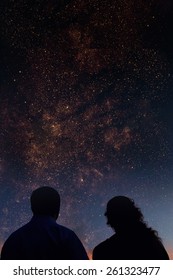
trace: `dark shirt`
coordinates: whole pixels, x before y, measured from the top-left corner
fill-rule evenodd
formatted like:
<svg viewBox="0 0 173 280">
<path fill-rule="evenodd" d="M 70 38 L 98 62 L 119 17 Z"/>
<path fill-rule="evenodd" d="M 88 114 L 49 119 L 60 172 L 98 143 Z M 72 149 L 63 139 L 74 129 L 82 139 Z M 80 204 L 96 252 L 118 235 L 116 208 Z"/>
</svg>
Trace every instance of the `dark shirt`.
<svg viewBox="0 0 173 280">
<path fill-rule="evenodd" d="M 147 234 L 140 236 L 134 235 L 136 236 L 120 236 L 116 234 L 115 234 L 95 247 L 93 251 L 93 259 L 98 260 L 166 260 L 170 259 L 165 249 L 160 240 L 156 237 L 152 237 Z"/>
<path fill-rule="evenodd" d="M 10 236 L 5 242 L 1 252 L 1 259 L 22 260 L 56 260 L 87 260 L 88 257 L 84 248 L 81 242 L 75 233 L 71 230 L 67 228 L 56 223 L 56 222 L 53 218 L 46 216 L 33 216 L 30 222 L 25 225 L 10 235 Z"/>
</svg>

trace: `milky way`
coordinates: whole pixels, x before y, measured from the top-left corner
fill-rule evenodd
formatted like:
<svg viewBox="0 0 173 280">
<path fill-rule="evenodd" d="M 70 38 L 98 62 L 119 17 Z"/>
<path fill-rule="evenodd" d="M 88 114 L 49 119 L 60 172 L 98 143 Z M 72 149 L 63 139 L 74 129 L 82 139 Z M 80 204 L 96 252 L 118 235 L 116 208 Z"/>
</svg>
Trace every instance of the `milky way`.
<svg viewBox="0 0 173 280">
<path fill-rule="evenodd" d="M 169 224 L 172 212 L 171 201 L 173 197 L 172 184 L 172 148 L 173 132 L 171 124 L 172 110 L 172 99 L 171 95 L 173 71 L 173 56 L 172 23 L 173 5 L 171 1 L 152 0 L 149 4 L 144 1 L 99 1 L 95 0 L 85 1 L 54 1 L 13 1 L 1 1 L 3 6 L 1 17 L 2 27 L 1 59 L 0 128 L 0 181 L 1 207 L 0 219 L 1 225 L 0 242 L 2 243 L 11 232 L 29 219 L 30 213 L 28 199 L 32 190 L 41 185 L 50 185 L 58 189 L 62 197 L 62 210 L 60 218 L 61 223 L 71 227 L 78 233 L 87 249 L 91 250 L 98 240 L 103 240 L 107 235 L 105 222 L 103 216 L 105 204 L 110 197 L 119 193 L 128 195 L 137 200 L 151 222 L 160 230 L 162 221 L 158 225 L 158 217 L 164 212 L 168 220 L 163 235 L 168 246 L 173 246 L 173 241 L 170 237 L 173 224 Z M 148 206 L 155 210 L 153 216 L 147 213 Z M 158 210 L 153 207 L 158 205 L 160 200 Z M 166 221 L 164 215 L 161 220 Z"/>
</svg>

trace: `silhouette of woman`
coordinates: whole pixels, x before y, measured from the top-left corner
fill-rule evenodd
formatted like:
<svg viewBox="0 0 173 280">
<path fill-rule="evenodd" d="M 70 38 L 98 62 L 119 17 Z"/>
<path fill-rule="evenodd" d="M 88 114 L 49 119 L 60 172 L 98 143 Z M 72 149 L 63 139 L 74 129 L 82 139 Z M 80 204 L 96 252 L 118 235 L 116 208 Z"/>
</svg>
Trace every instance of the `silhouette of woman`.
<svg viewBox="0 0 173 280">
<path fill-rule="evenodd" d="M 102 260 L 100 259 L 111 260 L 164 260 L 168 260 L 169 257 L 156 231 L 151 228 L 147 226 L 143 219 L 144 219 L 143 215 L 140 210 L 131 199 L 123 196 L 116 196 L 108 202 L 106 211 L 105 215 L 107 218 L 107 224 L 113 228 L 116 233 L 108 239 L 104 241 L 95 247 L 93 251 L 93 259 Z"/>
</svg>

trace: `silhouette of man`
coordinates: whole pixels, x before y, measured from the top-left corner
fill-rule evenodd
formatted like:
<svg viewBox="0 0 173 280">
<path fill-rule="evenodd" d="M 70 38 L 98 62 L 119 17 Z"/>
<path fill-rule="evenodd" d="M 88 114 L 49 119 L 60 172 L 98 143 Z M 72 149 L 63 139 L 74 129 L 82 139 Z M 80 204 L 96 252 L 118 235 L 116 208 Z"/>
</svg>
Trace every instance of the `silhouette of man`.
<svg viewBox="0 0 173 280">
<path fill-rule="evenodd" d="M 60 207 L 60 197 L 58 192 L 54 189 L 50 187 L 41 187 L 35 190 L 34 190 L 31 196 L 31 207 L 33 214 L 31 221 L 13 233 L 9 237 L 4 244 L 1 254 L 1 259 L 22 260 L 51 260 L 81 260 L 79 259 L 87 260 L 88 257 L 84 248 L 81 242 L 75 233 L 71 230 L 67 228 L 56 223 L 56 219 L 58 218 Z"/>
<path fill-rule="evenodd" d="M 123 196 L 116 196 L 108 202 L 106 211 L 105 215 L 107 218 L 107 224 L 111 226 L 116 233 L 108 239 L 104 241 L 95 247 L 93 251 L 93 259 L 102 260 L 164 260 L 168 260 L 169 257 L 160 239 L 157 234 L 157 232 L 147 226 L 143 219 L 143 216 L 140 209 L 134 204 L 133 200 Z"/>
</svg>

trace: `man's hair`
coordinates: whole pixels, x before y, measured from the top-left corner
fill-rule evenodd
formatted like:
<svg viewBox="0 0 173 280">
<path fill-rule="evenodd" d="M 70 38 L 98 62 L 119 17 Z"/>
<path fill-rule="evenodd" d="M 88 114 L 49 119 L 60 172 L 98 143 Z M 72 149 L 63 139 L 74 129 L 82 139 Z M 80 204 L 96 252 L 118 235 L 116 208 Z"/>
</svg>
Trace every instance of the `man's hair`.
<svg viewBox="0 0 173 280">
<path fill-rule="evenodd" d="M 37 189 L 32 192 L 30 200 L 31 204 L 31 207 L 33 214 L 40 215 L 45 215 L 52 216 L 56 215 L 58 217 L 59 212 L 60 208 L 60 196 L 59 194 L 54 188 L 46 186 L 44 186 Z"/>
</svg>

